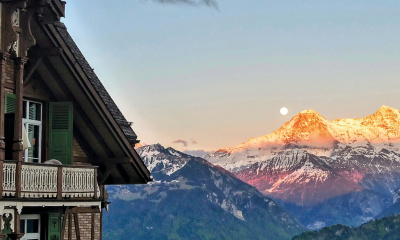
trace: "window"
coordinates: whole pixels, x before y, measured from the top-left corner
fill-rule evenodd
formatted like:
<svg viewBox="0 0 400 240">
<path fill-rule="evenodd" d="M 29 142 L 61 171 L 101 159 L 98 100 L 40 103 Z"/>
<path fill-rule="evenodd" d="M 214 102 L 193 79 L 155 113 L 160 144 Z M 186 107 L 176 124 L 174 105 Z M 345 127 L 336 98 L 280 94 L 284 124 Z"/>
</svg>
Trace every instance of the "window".
<svg viewBox="0 0 400 240">
<path fill-rule="evenodd" d="M 24 162 L 32 162 L 37 163 L 41 162 L 41 150 L 42 128 L 42 104 L 38 102 L 24 100 L 23 103 L 23 120 L 22 118 L 23 124 L 23 134 L 27 134 L 30 145 L 31 146 L 24 151 Z"/>
<path fill-rule="evenodd" d="M 48 107 L 48 117 L 49 121 L 48 126 L 48 140 L 47 153 L 48 159 L 56 159 L 60 161 L 64 164 L 72 164 L 73 132 L 73 106 L 71 102 L 49 102 Z M 30 147 L 27 148 L 26 141 L 23 141 L 24 147 L 24 161 L 38 163 L 42 162 L 42 139 L 43 125 L 46 113 L 43 112 L 43 104 L 37 101 L 23 100 L 23 112 L 22 121 L 23 125 L 22 134 L 23 134 L 22 139 L 28 139 Z M 12 160 L 14 132 L 14 122 L 16 103 L 16 94 L 7 93 L 5 97 L 5 140 L 6 144 L 5 155 L 6 159 Z"/>
<path fill-rule="evenodd" d="M 40 215 L 36 214 L 29 214 L 25 215 L 21 215 L 20 220 L 20 229 L 21 233 L 24 233 L 24 236 L 20 239 L 23 240 L 40 240 Z"/>
</svg>

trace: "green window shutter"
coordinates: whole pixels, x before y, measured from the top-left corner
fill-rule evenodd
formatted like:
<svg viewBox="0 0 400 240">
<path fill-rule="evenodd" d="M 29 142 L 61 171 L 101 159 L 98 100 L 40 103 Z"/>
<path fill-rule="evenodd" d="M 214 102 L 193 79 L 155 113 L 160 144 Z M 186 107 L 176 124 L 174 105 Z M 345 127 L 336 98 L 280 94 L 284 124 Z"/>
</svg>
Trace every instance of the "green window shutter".
<svg viewBox="0 0 400 240">
<path fill-rule="evenodd" d="M 7 93 L 5 95 L 5 113 L 15 113 L 16 103 L 16 96 L 15 94 Z"/>
<path fill-rule="evenodd" d="M 72 165 L 72 155 L 73 133 L 73 114 L 72 103 L 68 102 L 51 102 L 49 105 L 49 158 L 58 160 L 64 164 Z"/>
<path fill-rule="evenodd" d="M 48 219 L 48 239 L 51 240 L 61 240 L 61 214 L 55 213 L 50 213 Z"/>
</svg>

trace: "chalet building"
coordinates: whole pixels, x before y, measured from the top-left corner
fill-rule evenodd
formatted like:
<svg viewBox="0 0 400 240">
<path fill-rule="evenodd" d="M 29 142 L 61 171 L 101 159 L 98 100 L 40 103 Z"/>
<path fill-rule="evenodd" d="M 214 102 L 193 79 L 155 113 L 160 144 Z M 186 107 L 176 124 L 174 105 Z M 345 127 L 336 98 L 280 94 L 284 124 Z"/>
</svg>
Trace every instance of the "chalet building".
<svg viewBox="0 0 400 240">
<path fill-rule="evenodd" d="M 56 0 L 0 0 L 0 131 L 0 227 L 0 239 L 47 239 L 51 240 L 66 239 L 101 239 L 102 212 L 108 205 L 105 185 L 114 184 L 143 184 L 151 181 L 150 174 L 133 147 L 138 141 L 136 135 L 107 92 L 77 47 L 60 18 L 64 16 L 65 1 Z"/>
</svg>

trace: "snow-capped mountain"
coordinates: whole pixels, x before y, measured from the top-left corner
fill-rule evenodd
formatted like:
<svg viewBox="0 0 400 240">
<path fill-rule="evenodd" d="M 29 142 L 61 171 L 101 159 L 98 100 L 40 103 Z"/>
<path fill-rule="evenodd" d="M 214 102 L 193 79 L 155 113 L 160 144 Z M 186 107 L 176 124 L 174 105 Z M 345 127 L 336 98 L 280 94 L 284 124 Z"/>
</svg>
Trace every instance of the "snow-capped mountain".
<svg viewBox="0 0 400 240">
<path fill-rule="evenodd" d="M 177 171 L 186 165 L 186 163 L 190 160 L 191 156 L 182 153 L 172 148 L 165 148 L 159 144 L 152 145 L 147 145 L 139 148 L 136 150 L 153 176 L 160 174 L 170 175 Z M 171 155 L 175 157 L 171 158 Z"/>
<path fill-rule="evenodd" d="M 143 146 L 137 149 L 147 167 L 151 170 L 154 181 L 147 185 L 131 185 L 111 186 L 107 188 L 110 198 L 113 203 L 110 207 L 115 207 L 109 214 L 105 214 L 104 236 L 111 239 L 118 239 L 128 236 L 133 239 L 252 239 L 288 239 L 304 230 L 300 223 L 270 199 L 262 194 L 255 188 L 234 177 L 233 174 L 222 168 L 211 164 L 204 159 L 188 155 L 170 148 L 164 148 L 159 144 Z"/>
<path fill-rule="evenodd" d="M 211 162 L 223 167 L 229 171 L 236 172 L 253 164 L 273 157 L 280 154 L 287 149 L 307 149 L 307 152 L 319 156 L 332 156 L 334 150 L 348 146 L 353 147 L 370 145 L 374 147 L 375 151 L 379 151 L 383 148 L 392 150 L 399 151 L 400 147 L 400 111 L 383 105 L 377 112 L 364 118 L 356 119 L 339 119 L 332 121 L 328 120 L 314 110 L 305 110 L 296 115 L 289 121 L 275 131 L 270 134 L 251 139 L 237 146 L 221 149 L 212 154 L 206 155 L 205 158 Z"/>
<path fill-rule="evenodd" d="M 237 146 L 218 150 L 214 153 L 204 156 L 207 160 L 228 170 L 244 181 L 258 188 L 263 194 L 284 202 L 306 207 L 320 206 L 327 201 L 345 201 L 340 196 L 345 196 L 346 201 L 351 201 L 358 197 L 353 194 L 364 194 L 364 190 L 372 191 L 377 196 L 382 196 L 379 207 L 373 211 L 360 207 L 369 213 L 363 212 L 355 223 L 360 223 L 363 219 L 367 220 L 373 217 L 386 206 L 387 198 L 392 198 L 395 190 L 400 187 L 400 111 L 386 106 L 382 106 L 376 113 L 360 119 L 341 119 L 330 121 L 313 110 L 302 111 L 277 130 L 270 134 L 251 139 Z"/>
</svg>

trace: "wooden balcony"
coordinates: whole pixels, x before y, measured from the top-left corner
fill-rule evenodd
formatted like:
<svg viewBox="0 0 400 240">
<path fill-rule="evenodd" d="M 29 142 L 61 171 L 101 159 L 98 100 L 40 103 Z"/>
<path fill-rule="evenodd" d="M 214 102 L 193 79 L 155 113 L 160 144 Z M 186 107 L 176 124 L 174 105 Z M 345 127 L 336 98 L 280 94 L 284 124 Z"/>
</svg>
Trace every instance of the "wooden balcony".
<svg viewBox="0 0 400 240">
<path fill-rule="evenodd" d="M 67 199 L 72 199 L 76 200 L 81 199 L 99 199 L 101 196 L 97 181 L 97 167 L 58 165 L 43 164 L 21 163 L 14 161 L 4 161 L 2 168 L 2 178 L 0 178 L 0 197 L 5 198 L 47 199 L 56 199 L 60 200 Z"/>
</svg>

